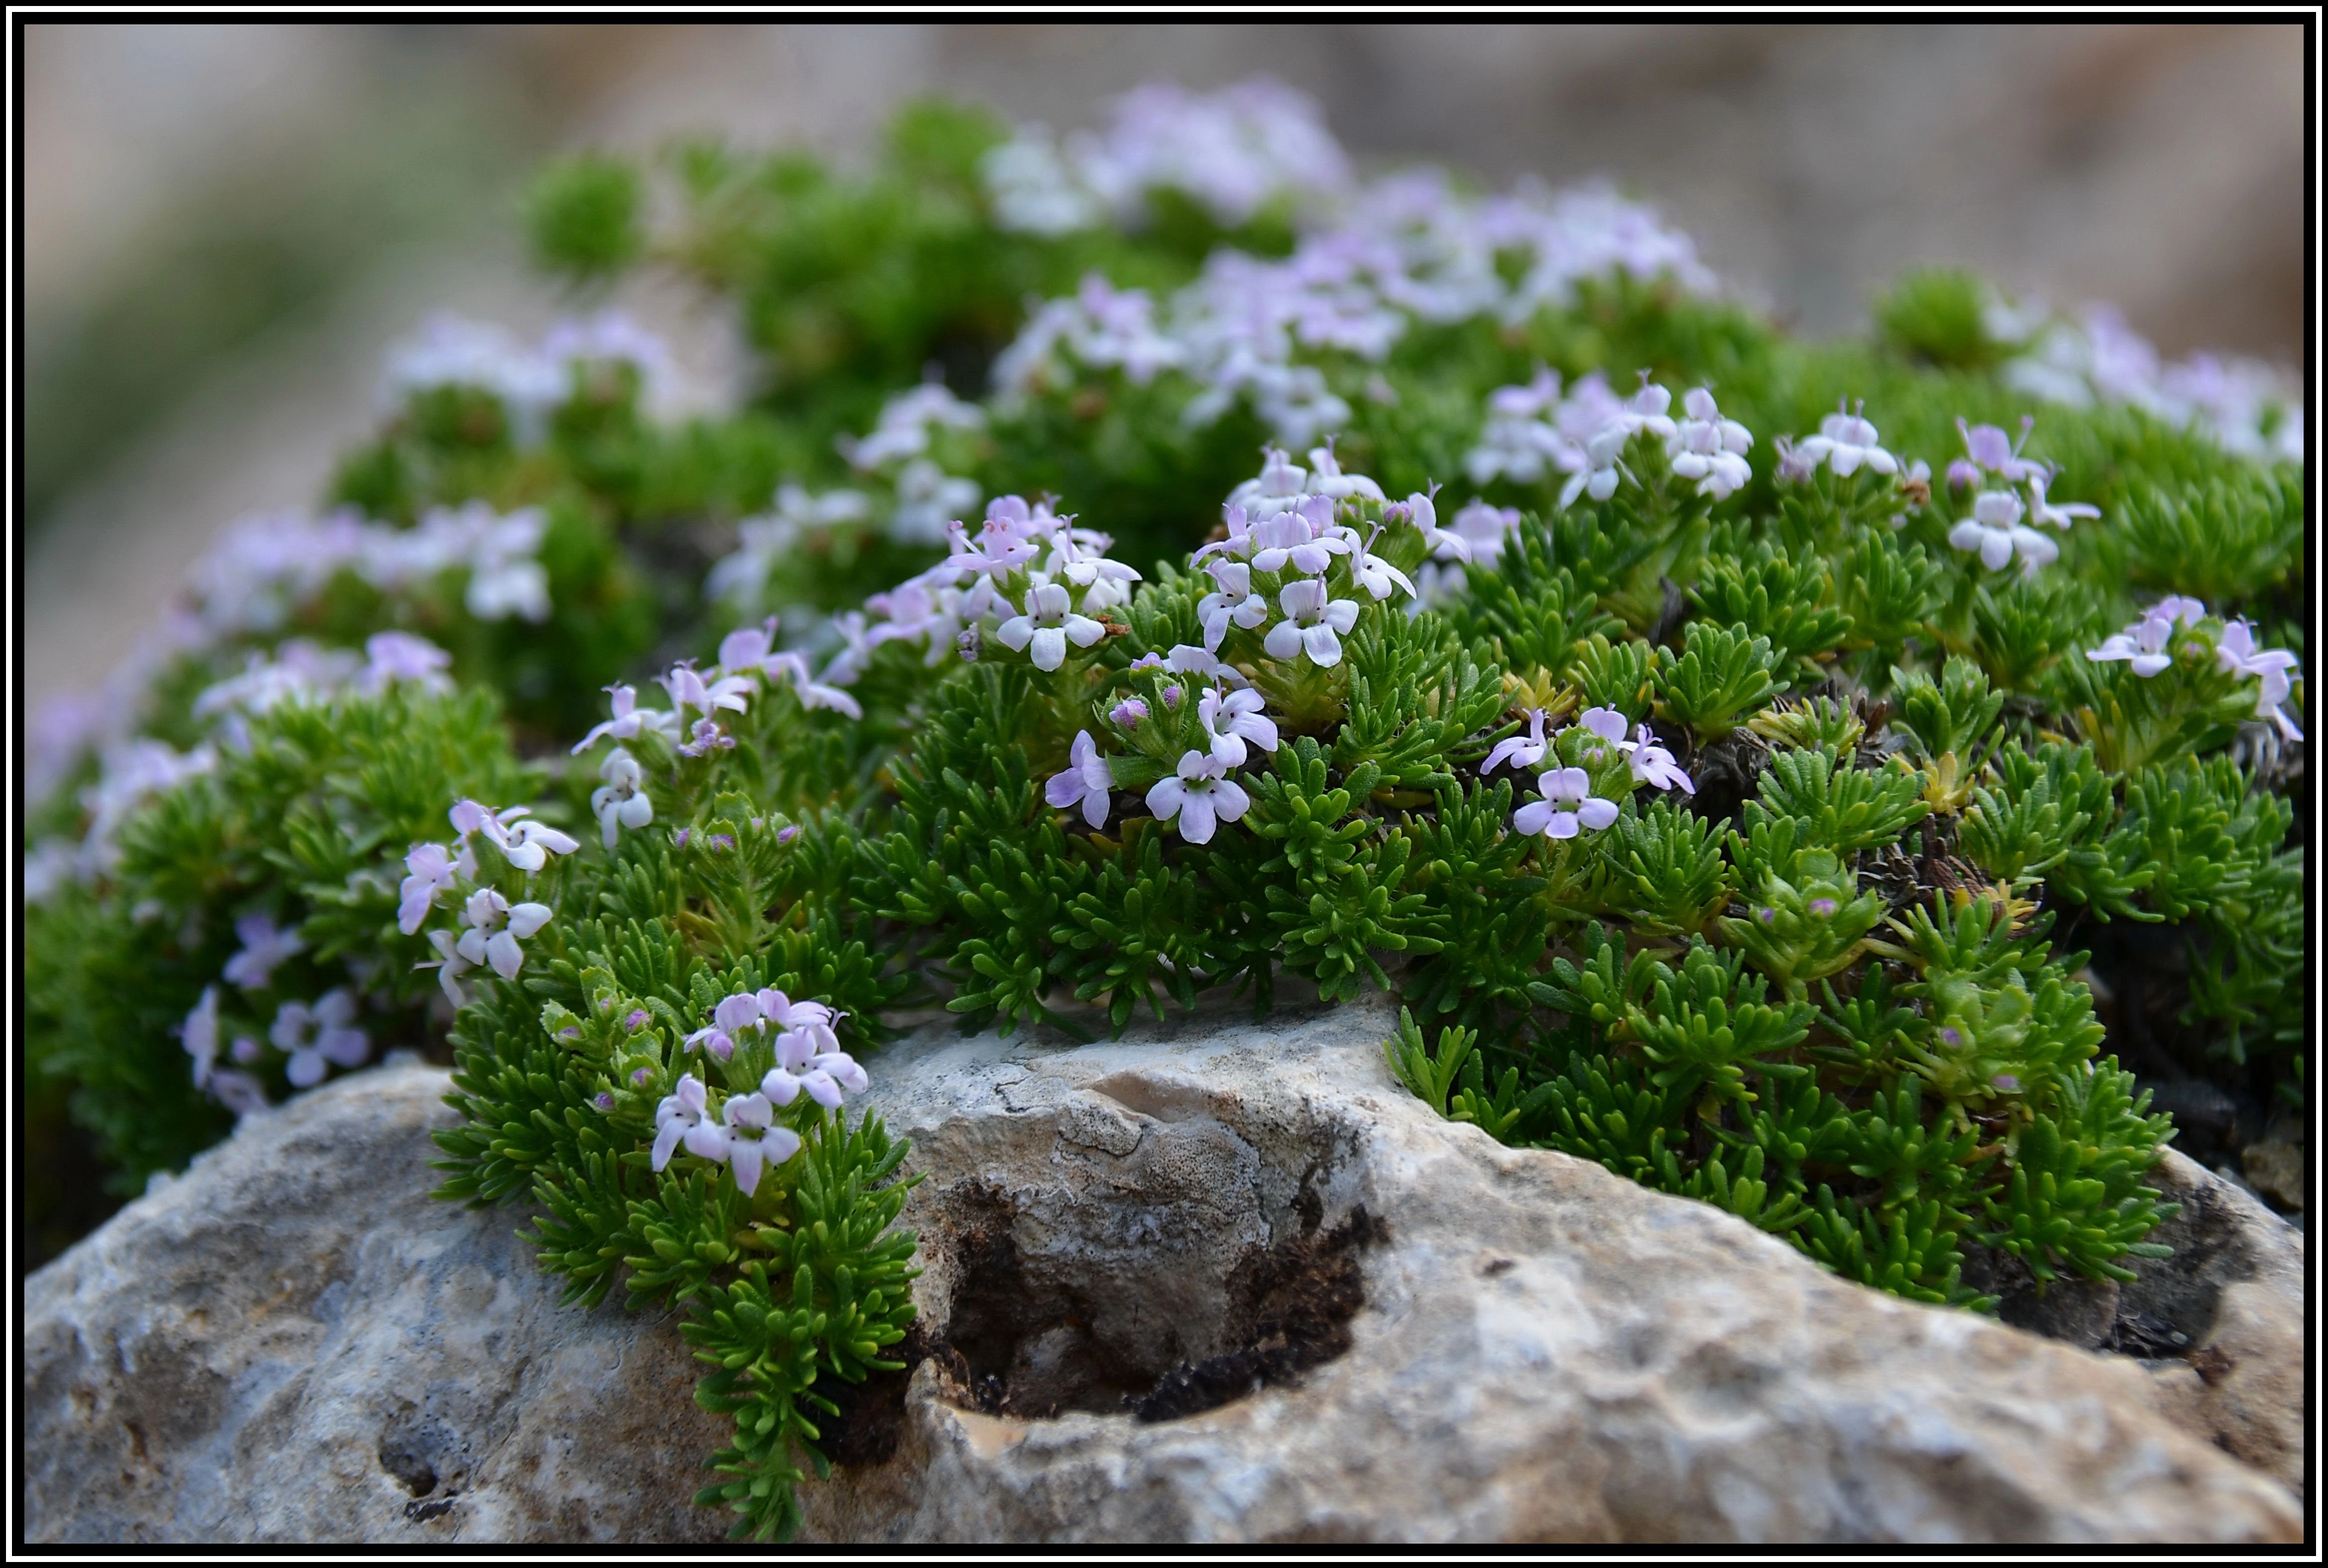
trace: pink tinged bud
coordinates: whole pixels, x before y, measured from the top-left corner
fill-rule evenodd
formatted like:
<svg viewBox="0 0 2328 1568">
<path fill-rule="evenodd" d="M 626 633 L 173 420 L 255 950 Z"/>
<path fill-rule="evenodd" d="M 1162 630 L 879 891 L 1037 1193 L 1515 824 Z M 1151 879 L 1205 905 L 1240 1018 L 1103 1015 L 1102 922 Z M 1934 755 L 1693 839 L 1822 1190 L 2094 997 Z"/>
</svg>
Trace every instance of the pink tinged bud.
<svg viewBox="0 0 2328 1568">
<path fill-rule="evenodd" d="M 615 1103 L 611 1092 L 601 1092 L 595 1097 L 594 1103 L 601 1113 L 612 1113 L 615 1108 Z"/>
<path fill-rule="evenodd" d="M 788 844 L 800 834 L 801 829 L 796 825 L 789 825 L 778 831 L 775 841 L 780 845 Z"/>
<path fill-rule="evenodd" d="M 1839 906 L 1835 899 L 1829 897 L 1821 897 L 1808 901 L 1807 909 L 1813 915 L 1822 918 L 1831 917 L 1835 914 Z"/>
<path fill-rule="evenodd" d="M 651 1021 L 650 1015 L 643 1009 L 634 1009 L 624 1018 L 624 1024 L 627 1030 L 635 1031 L 646 1028 Z"/>
<path fill-rule="evenodd" d="M 634 1070 L 630 1080 L 634 1086 L 644 1086 L 651 1082 L 652 1075 L 651 1068 L 641 1067 Z"/>
<path fill-rule="evenodd" d="M 2014 1075 L 2000 1073 L 1992 1076 L 1991 1083 L 1994 1087 L 2001 1091 L 2010 1093 L 2018 1092 L 2022 1086 L 2020 1079 Z"/>
</svg>

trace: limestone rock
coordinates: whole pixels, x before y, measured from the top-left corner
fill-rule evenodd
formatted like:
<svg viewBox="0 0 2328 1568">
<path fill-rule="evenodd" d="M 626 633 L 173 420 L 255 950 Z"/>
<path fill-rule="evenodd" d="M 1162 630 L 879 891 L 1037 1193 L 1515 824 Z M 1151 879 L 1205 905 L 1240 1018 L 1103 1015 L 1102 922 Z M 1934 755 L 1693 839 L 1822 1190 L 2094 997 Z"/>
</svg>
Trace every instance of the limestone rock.
<svg viewBox="0 0 2328 1568">
<path fill-rule="evenodd" d="M 2175 1248 L 2174 1257 L 2145 1267 L 2137 1282 L 2121 1288 L 2121 1318 L 2162 1321 L 2189 1340 L 2185 1357 L 2156 1366 L 2168 1403 L 2188 1427 L 2304 1495 L 2308 1473 L 2305 1422 L 2306 1376 L 2304 1255 L 2305 1236 L 2250 1195 L 2172 1150 L 2154 1173 L 2154 1185 L 2182 1207 L 2151 1237 Z"/>
<path fill-rule="evenodd" d="M 445 1073 L 415 1066 L 356 1074 L 263 1115 L 27 1281 L 24 1300 L 25 1535 L 49 1542 L 359 1541 L 409 1545 L 459 1540 L 626 1540 L 717 1538 L 724 1526 L 689 1500 L 725 1424 L 691 1403 L 695 1367 L 671 1322 L 566 1309 L 517 1235 L 520 1210 L 474 1211 L 433 1200 L 427 1128 L 449 1123 Z"/>
<path fill-rule="evenodd" d="M 2301 1536 L 2288 1491 L 2168 1417 L 2173 1408 L 2268 1465 L 2302 1409 L 2247 1349 L 2302 1338 L 2258 1243 L 2227 1241 L 2215 1298 L 2195 1275 L 2142 1310 L 2197 1323 L 2229 1369 L 2196 1391 L 2154 1385 L 2139 1368 L 1967 1314 L 1910 1305 L 1843 1282 L 1740 1220 L 1554 1154 L 1508 1150 L 1413 1102 L 1382 1065 L 1385 1012 L 1351 1008 L 1281 1015 L 1262 1027 L 1199 1017 L 1144 1040 L 1074 1048 L 946 1036 L 899 1046 L 876 1062 L 874 1102 L 915 1144 L 909 1219 L 925 1235 L 915 1366 L 847 1402 L 834 1480 L 804 1490 L 811 1535 L 853 1540 L 2283 1541 Z M 675 1540 L 717 1536 L 725 1519 L 687 1503 L 722 1429 L 689 1400 L 694 1368 L 669 1322 L 559 1307 L 506 1210 L 474 1213 L 426 1199 L 441 1075 L 409 1067 L 357 1075 L 268 1115 L 30 1281 L 25 1299 L 26 1528 L 33 1540 Z"/>
</svg>

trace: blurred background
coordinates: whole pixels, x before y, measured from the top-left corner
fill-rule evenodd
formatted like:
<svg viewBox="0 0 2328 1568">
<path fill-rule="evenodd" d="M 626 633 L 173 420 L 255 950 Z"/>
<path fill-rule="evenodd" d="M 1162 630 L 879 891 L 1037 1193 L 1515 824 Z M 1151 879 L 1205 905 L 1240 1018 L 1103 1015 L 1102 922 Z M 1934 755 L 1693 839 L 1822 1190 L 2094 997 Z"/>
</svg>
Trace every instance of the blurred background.
<svg viewBox="0 0 2328 1568">
<path fill-rule="evenodd" d="M 1333 128 L 1361 163 L 1441 160 L 1499 183 L 1532 171 L 1554 184 L 1604 174 L 1665 210 L 1723 278 L 1808 333 L 1860 331 L 1872 292 L 1910 265 L 1960 262 L 2059 305 L 2108 299 L 2170 355 L 2209 347 L 2299 363 L 2305 300 L 2304 33 L 2298 25 L 1737 26 L 455 25 L 33 25 L 24 29 L 25 678 L 28 701 L 97 687 L 215 533 L 247 512 L 309 503 L 340 449 L 368 425 L 382 349 L 437 308 L 538 329 L 560 302 L 524 265 L 513 206 L 529 174 L 546 155 L 588 146 L 644 151 L 679 135 L 716 131 L 746 146 L 796 141 L 850 161 L 904 98 L 941 91 L 1064 130 L 1099 124 L 1110 97 L 1150 79 L 1208 89 L 1266 71 L 1320 99 Z M 675 286 L 642 284 L 619 302 L 674 339 L 691 398 L 718 400 L 744 370 L 720 320 Z"/>
</svg>

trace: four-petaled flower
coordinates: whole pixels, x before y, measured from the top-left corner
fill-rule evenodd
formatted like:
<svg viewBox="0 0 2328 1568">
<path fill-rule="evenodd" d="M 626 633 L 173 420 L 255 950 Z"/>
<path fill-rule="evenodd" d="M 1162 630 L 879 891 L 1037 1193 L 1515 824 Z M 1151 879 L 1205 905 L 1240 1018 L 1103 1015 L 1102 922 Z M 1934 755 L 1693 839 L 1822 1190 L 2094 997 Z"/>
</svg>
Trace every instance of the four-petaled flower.
<svg viewBox="0 0 2328 1568">
<path fill-rule="evenodd" d="M 1263 713 L 1263 699 L 1260 693 L 1250 689 L 1233 691 L 1208 690 L 1198 702 L 1198 719 L 1209 740 L 1211 755 L 1227 768 L 1244 765 L 1248 741 L 1267 752 L 1275 752 L 1279 739 L 1276 723 Z"/>
<path fill-rule="evenodd" d="M 1388 598 L 1394 586 L 1412 598 L 1416 591 L 1413 580 L 1385 559 L 1371 552 L 1369 541 L 1352 551 L 1350 569 L 1353 581 L 1370 594 L 1378 602 Z"/>
<path fill-rule="evenodd" d="M 454 948 L 468 966 L 490 965 L 503 980 L 514 979 L 523 964 L 522 941 L 531 938 L 552 916 L 552 909 L 540 903 L 525 902 L 512 906 L 498 891 L 483 887 L 471 895 L 463 911 L 469 928 L 461 934 Z"/>
<path fill-rule="evenodd" d="M 1985 491 L 1976 497 L 1972 516 L 1957 523 L 1947 537 L 1950 545 L 1960 551 L 1977 552 L 1984 565 L 1990 570 L 2003 569 L 2018 552 L 2028 573 L 2058 558 L 2060 549 L 2051 539 L 2023 523 L 2023 509 L 2019 496 L 2011 491 Z"/>
<path fill-rule="evenodd" d="M 456 858 L 449 846 L 433 843 L 414 846 L 404 860 L 408 874 L 400 881 L 399 928 L 406 935 L 417 934 L 438 893 L 451 888 L 458 876 L 474 874 L 476 867 L 465 840 Z"/>
<path fill-rule="evenodd" d="M 286 1078 L 296 1087 L 307 1088 L 323 1080 L 327 1063 L 352 1068 L 361 1065 L 369 1053 L 369 1039 L 362 1030 L 352 1027 L 356 1012 L 354 999 L 343 988 L 333 988 L 311 1005 L 295 1000 L 282 1004 L 269 1031 L 269 1040 L 287 1056 Z"/>
<path fill-rule="evenodd" d="M 1621 753 L 1630 748 L 1626 720 L 1622 713 L 1612 708 L 1595 706 L 1580 714 L 1575 727 L 1583 730 L 1602 744 L 1591 747 L 1585 754 L 1589 760 L 1597 760 L 1604 755 L 1606 746 L 1616 746 Z"/>
<path fill-rule="evenodd" d="M 1591 795 L 1589 775 L 1581 767 L 1565 767 L 1544 773 L 1538 780 L 1544 798 L 1523 804 L 1515 814 L 1514 828 L 1522 834 L 1541 833 L 1552 840 L 1576 838 L 1581 830 L 1602 831 L 1615 822 L 1619 812 L 1616 803 Z"/>
<path fill-rule="evenodd" d="M 305 948 L 294 931 L 278 930 L 270 915 L 261 912 L 240 916 L 234 926 L 244 947 L 226 963 L 222 978 L 244 990 L 253 991 L 266 988 L 276 967 Z"/>
<path fill-rule="evenodd" d="M 671 698 L 676 712 L 692 709 L 708 718 L 718 709 L 742 713 L 746 710 L 749 683 L 738 675 L 724 675 L 708 683 L 689 662 L 675 664 L 662 681 Z"/>
<path fill-rule="evenodd" d="M 2204 603 L 2184 596 L 2170 596 L 2151 606 L 2139 620 L 2105 640 L 2100 647 L 2088 651 L 2086 657 L 2092 662 L 2128 662 L 2136 676 L 2147 680 L 2165 671 L 2173 662 L 2173 655 L 2164 650 L 2178 624 L 2195 625 L 2206 616 Z"/>
<path fill-rule="evenodd" d="M 725 1159 L 733 1169 L 738 1188 L 747 1197 L 755 1193 L 765 1167 L 779 1166 L 798 1152 L 803 1141 L 790 1128 L 773 1126 L 773 1109 L 765 1094 L 730 1094 L 722 1107 Z"/>
<path fill-rule="evenodd" d="M 673 1094 L 663 1098 L 658 1105 L 655 1117 L 657 1134 L 652 1154 L 652 1169 L 659 1173 L 665 1168 L 682 1140 L 706 1122 L 707 1093 L 705 1084 L 691 1073 L 681 1077 Z"/>
<path fill-rule="evenodd" d="M 2048 501 L 2047 489 L 2053 476 L 2042 467 L 2030 474 L 2027 483 L 2030 494 L 2030 509 L 2032 521 L 2067 531 L 2077 518 L 2097 519 L 2101 515 L 2098 506 L 2079 502 L 2056 503 Z"/>
<path fill-rule="evenodd" d="M 643 709 L 636 706 L 636 690 L 630 685 L 615 685 L 605 689 L 611 694 L 612 718 L 595 726 L 572 750 L 577 756 L 603 737 L 611 737 L 620 741 L 635 739 L 643 734 L 655 734 L 668 738 L 677 735 L 680 716 L 673 710 Z"/>
<path fill-rule="evenodd" d="M 1657 744 L 1654 731 L 1644 722 L 1638 727 L 1629 754 L 1629 761 L 1637 784 L 1645 784 L 1660 790 L 1677 788 L 1694 796 L 1694 784 L 1669 750 Z"/>
<path fill-rule="evenodd" d="M 1151 813 L 1161 822 L 1177 820 L 1179 835 L 1189 843 L 1205 844 L 1214 836 L 1216 822 L 1235 822 L 1246 812 L 1250 803 L 1248 795 L 1235 781 L 1226 776 L 1227 767 L 1216 758 L 1192 749 L 1182 755 L 1175 775 L 1158 781 L 1146 793 L 1145 801 Z"/>
<path fill-rule="evenodd" d="M 1620 474 L 1629 474 L 1620 459 L 1624 447 L 1632 432 L 1625 423 L 1610 423 L 1593 434 L 1585 444 L 1585 465 L 1573 473 L 1562 490 L 1558 502 L 1563 510 L 1573 505 L 1580 495 L 1589 493 L 1594 501 L 1605 501 L 1614 494 Z"/>
<path fill-rule="evenodd" d="M 1526 737 L 1513 736 L 1498 742 L 1480 767 L 1482 775 L 1506 765 L 1523 770 L 1534 769 L 1544 758 L 1547 746 L 1544 728 L 1546 716 L 1543 709 L 1525 709 L 1529 718 L 1529 728 Z"/>
<path fill-rule="evenodd" d="M 1792 450 L 1807 470 L 1825 460 L 1837 477 L 1847 477 L 1863 465 L 1876 474 L 1890 475 L 1899 473 L 1898 460 L 1880 445 L 1877 428 L 1863 418 L 1863 399 L 1854 411 L 1846 402 L 1838 404 L 1838 412 L 1822 418 L 1819 434 L 1805 440 Z"/>
<path fill-rule="evenodd" d="M 1197 615 L 1204 632 L 1204 647 L 1216 652 L 1231 625 L 1252 630 L 1266 622 L 1270 610 L 1265 597 L 1251 591 L 1251 565 L 1242 561 L 1213 560 L 1204 564 L 1217 587 L 1197 604 Z"/>
<path fill-rule="evenodd" d="M 1343 653 L 1339 636 L 1350 634 L 1361 608 L 1356 600 L 1333 600 L 1324 577 L 1300 579 L 1286 585 L 1279 594 L 1279 605 L 1287 617 L 1272 627 L 1264 640 L 1264 650 L 1271 658 L 1285 662 L 1304 652 L 1314 664 L 1327 668 L 1340 663 Z"/>
<path fill-rule="evenodd" d="M 839 1109 L 845 1093 L 864 1093 L 868 1081 L 861 1066 L 831 1042 L 828 1030 L 821 1042 L 817 1030 L 803 1029 L 785 1032 L 776 1041 L 777 1062 L 761 1080 L 761 1093 L 776 1105 L 789 1105 L 803 1092 L 826 1109 Z"/>
<path fill-rule="evenodd" d="M 1105 824 L 1113 782 L 1107 760 L 1100 755 L 1087 731 L 1080 731 L 1072 746 L 1068 768 L 1052 775 L 1046 784 L 1046 800 L 1054 809 L 1071 809 L 1079 805 L 1088 824 L 1095 830 Z"/>
<path fill-rule="evenodd" d="M 1959 484 L 1959 464 L 1969 474 L 1964 483 L 1977 483 L 1980 471 L 1993 472 L 2009 483 L 2018 483 L 2042 470 L 2042 465 L 2020 457 L 2020 450 L 2033 426 L 2033 417 L 2023 417 L 2021 442 L 2014 443 L 2001 427 L 1988 425 L 1969 426 L 1960 415 L 1957 421 L 1968 457 L 1951 464 L 1948 473 L 1951 484 Z"/>
<path fill-rule="evenodd" d="M 1679 423 L 1666 443 L 1671 470 L 1677 477 L 1699 481 L 1698 493 L 1724 500 L 1750 480 L 1751 471 L 1743 455 L 1752 446 L 1752 436 L 1741 423 L 1722 417 L 1711 391 L 1702 387 L 1691 390 L 1683 399 L 1686 418 Z"/>
<path fill-rule="evenodd" d="M 611 851 L 615 846 L 621 827 L 642 828 L 652 822 L 653 815 L 651 801 L 643 792 L 643 773 L 637 761 L 619 746 L 601 765 L 600 773 L 606 782 L 591 795 L 591 807 L 601 826 L 604 847 Z"/>
<path fill-rule="evenodd" d="M 1106 635 L 1103 624 L 1074 612 L 1067 589 L 1063 585 L 1047 583 L 1036 586 L 1028 595 L 1025 614 L 1003 622 L 994 632 L 995 639 L 1014 652 L 1028 652 L 1036 668 L 1047 672 L 1057 670 L 1064 663 L 1069 642 L 1081 648 L 1090 648 Z"/>
</svg>

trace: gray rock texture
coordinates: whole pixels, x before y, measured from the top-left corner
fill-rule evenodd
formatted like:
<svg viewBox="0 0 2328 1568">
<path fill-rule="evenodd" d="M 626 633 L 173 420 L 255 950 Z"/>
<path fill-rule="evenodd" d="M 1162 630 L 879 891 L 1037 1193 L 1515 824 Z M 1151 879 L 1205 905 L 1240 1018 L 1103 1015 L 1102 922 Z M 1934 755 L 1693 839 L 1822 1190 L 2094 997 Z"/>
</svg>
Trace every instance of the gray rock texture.
<svg viewBox="0 0 2328 1568">
<path fill-rule="evenodd" d="M 1084 1048 L 947 1036 L 905 1044 L 878 1060 L 874 1099 L 925 1175 L 906 1212 L 925 1238 L 915 1368 L 849 1403 L 834 1480 L 805 1489 L 811 1537 L 868 1541 L 2297 1541 L 2302 1468 L 2300 1238 L 2192 1166 L 2170 1166 L 2193 1265 L 2125 1289 L 2107 1332 L 2182 1336 L 2191 1353 L 2158 1372 L 1967 1314 L 1910 1305 L 1840 1282 L 1741 1221 L 1553 1153 L 1514 1151 L 1435 1117 L 1393 1084 L 1378 1055 L 1388 1016 L 1352 1007 L 1247 1023 L 1198 1018 L 1147 1038 Z M 690 1401 L 692 1366 L 670 1322 L 564 1308 L 513 1233 L 521 1216 L 430 1203 L 426 1129 L 444 1119 L 442 1075 L 411 1066 L 355 1075 L 256 1122 L 29 1282 L 25 1298 L 26 1531 L 33 1541 L 680 1540 L 717 1536 L 725 1520 L 687 1503 L 722 1432 Z"/>
</svg>

